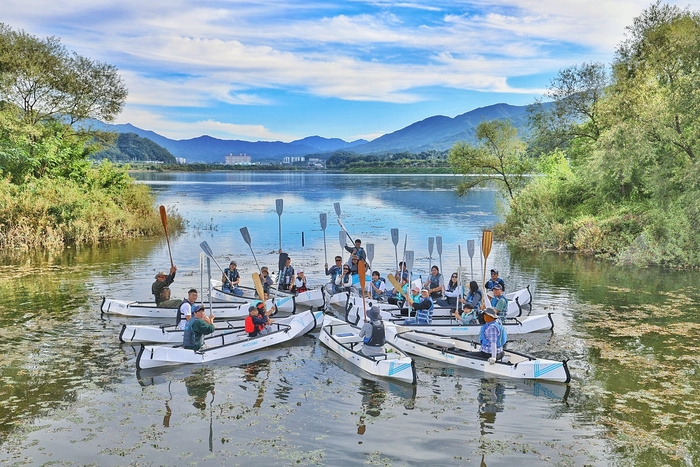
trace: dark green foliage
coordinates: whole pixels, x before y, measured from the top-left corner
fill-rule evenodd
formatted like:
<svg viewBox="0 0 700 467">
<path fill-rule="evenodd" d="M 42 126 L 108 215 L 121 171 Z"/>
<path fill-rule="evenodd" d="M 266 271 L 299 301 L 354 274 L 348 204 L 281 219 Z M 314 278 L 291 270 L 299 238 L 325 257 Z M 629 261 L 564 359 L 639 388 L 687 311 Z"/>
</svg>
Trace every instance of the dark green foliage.
<svg viewBox="0 0 700 467">
<path fill-rule="evenodd" d="M 173 164 L 177 161 L 174 156 L 166 149 L 147 138 L 143 138 L 133 133 L 120 133 L 118 136 L 114 146 L 95 154 L 93 158 L 98 160 L 105 159 L 115 162 L 132 161 L 153 161 Z"/>
</svg>

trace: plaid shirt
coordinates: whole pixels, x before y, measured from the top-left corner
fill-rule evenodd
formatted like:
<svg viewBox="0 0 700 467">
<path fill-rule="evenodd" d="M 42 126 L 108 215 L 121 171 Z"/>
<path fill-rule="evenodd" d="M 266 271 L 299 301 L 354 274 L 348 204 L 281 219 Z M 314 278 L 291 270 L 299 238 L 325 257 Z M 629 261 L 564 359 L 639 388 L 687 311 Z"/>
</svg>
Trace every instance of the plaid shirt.
<svg viewBox="0 0 700 467">
<path fill-rule="evenodd" d="M 497 344 L 500 335 L 500 331 L 498 327 L 494 321 L 485 325 L 483 336 L 484 337 L 481 342 L 481 351 L 485 353 L 491 354 L 491 343 L 496 342 Z M 498 347 L 497 352 L 499 353 L 503 351 L 503 347 Z"/>
</svg>

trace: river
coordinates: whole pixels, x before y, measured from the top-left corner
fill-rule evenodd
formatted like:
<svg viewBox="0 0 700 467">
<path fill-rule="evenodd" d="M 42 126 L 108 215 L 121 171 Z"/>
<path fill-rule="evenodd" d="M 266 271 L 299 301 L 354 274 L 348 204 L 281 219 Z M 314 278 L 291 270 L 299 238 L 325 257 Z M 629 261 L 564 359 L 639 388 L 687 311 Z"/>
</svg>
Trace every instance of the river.
<svg viewBox="0 0 700 467">
<path fill-rule="evenodd" d="M 102 316 L 99 307 L 102 296 L 149 301 L 154 273 L 170 265 L 165 238 L 132 240 L 52 254 L 20 255 L 6 253 L 0 260 L 0 347 L 3 357 L 0 367 L 0 462 L 4 465 L 98 465 L 102 466 L 201 465 L 391 465 L 691 466 L 700 464 L 698 392 L 698 273 L 619 267 L 590 258 L 515 250 L 495 241 L 486 268 L 498 268 L 510 291 L 530 285 L 533 296 L 532 314 L 554 313 L 555 331 L 511 338 L 510 347 L 547 358 L 568 360 L 573 380 L 567 385 L 493 378 L 417 358 L 418 380 L 416 387 L 376 379 L 348 366 L 317 341 L 318 331 L 278 347 L 205 366 L 182 366 L 160 371 L 136 372 L 136 346 L 120 344 L 117 336 L 123 322 L 146 324 L 146 320 Z M 334 202 L 340 203 L 342 221 L 350 234 L 376 246 L 372 267 L 385 275 L 395 267 L 396 255 L 390 231 L 399 228 L 398 256 L 405 247 L 415 253 L 415 274 L 426 276 L 430 264 L 444 265 L 446 275 L 458 268 L 460 247 L 463 274 L 481 280 L 480 230 L 498 221 L 501 207 L 493 190 L 479 189 L 460 199 L 454 194 L 457 178 L 446 176 L 349 175 L 314 173 L 215 172 L 211 173 L 139 173 L 136 178 L 152 187 L 160 203 L 186 217 L 186 231 L 170 237 L 173 259 L 178 268 L 173 294 L 181 298 L 189 287 L 200 287 L 200 242 L 207 241 L 221 265 L 236 258 L 245 283 L 256 264 L 238 229 L 247 226 L 258 264 L 276 266 L 282 222 L 282 247 L 316 287 L 324 283 L 323 262 L 341 252 Z M 428 237 L 442 236 L 443 250 L 429 255 Z M 476 240 L 476 254 L 469 258 L 466 241 Z M 322 231 L 318 214 L 327 213 L 328 226 Z M 275 199 L 284 199 L 282 216 L 275 211 Z"/>
</svg>

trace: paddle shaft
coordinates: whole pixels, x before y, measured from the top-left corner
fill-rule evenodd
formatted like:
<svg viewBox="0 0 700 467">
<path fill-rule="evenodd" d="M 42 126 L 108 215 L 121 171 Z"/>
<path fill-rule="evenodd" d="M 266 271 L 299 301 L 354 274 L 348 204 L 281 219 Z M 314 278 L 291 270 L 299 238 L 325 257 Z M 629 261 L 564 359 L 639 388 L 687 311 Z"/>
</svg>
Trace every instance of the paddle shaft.
<svg viewBox="0 0 700 467">
<path fill-rule="evenodd" d="M 358 272 L 361 290 L 361 294 L 363 302 L 364 321 L 367 321 L 365 288 L 366 284 L 366 266 L 364 260 L 360 260 L 358 263 Z"/>
<path fill-rule="evenodd" d="M 483 283 L 486 284 L 486 276 L 487 260 L 491 250 L 493 238 L 493 232 L 489 230 L 485 230 L 482 235 L 482 252 L 484 257 L 483 262 Z M 482 299 L 484 306 L 486 305 L 485 294 L 483 294 Z"/>
<path fill-rule="evenodd" d="M 172 256 L 171 248 L 169 240 L 167 220 L 166 209 L 162 204 L 159 208 L 161 220 L 163 226 L 166 239 L 171 266 L 171 268 L 174 267 L 174 264 Z"/>
<path fill-rule="evenodd" d="M 325 264 L 328 264 L 327 256 L 326 235 L 327 217 L 326 213 L 321 213 L 319 217 L 320 218 L 320 222 L 323 234 L 324 246 L 324 254 Z"/>
</svg>

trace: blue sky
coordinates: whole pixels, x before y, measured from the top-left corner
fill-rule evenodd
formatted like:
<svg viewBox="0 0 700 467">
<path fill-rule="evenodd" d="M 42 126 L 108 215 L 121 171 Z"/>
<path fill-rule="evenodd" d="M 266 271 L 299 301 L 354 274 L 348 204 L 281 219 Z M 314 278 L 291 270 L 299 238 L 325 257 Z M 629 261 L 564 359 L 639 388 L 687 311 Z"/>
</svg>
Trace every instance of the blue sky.
<svg viewBox="0 0 700 467">
<path fill-rule="evenodd" d="M 2 0 L 0 22 L 40 37 L 57 36 L 70 51 L 117 66 L 129 90 L 129 98 L 116 123 L 130 123 L 174 139 L 187 139 L 205 134 L 224 139 L 291 141 L 313 135 L 351 140 L 359 138 L 372 139 L 433 115 L 455 116 L 479 107 L 502 102 L 524 106 L 540 96 L 560 69 L 585 62 L 611 63 L 616 45 L 624 38 L 625 27 L 652 2 L 631 0 L 517 0 L 342 1 L 132 0 Z M 700 2 L 668 1 L 697 11 Z"/>
</svg>

